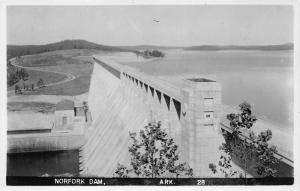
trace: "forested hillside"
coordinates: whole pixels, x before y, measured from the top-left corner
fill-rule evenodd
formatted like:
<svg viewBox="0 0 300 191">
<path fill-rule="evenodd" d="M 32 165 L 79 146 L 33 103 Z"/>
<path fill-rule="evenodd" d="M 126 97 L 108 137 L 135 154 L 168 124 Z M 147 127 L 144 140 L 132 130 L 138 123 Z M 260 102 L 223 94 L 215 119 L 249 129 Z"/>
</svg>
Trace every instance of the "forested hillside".
<svg viewBox="0 0 300 191">
<path fill-rule="evenodd" d="M 42 45 L 7 45 L 7 59 L 8 59 L 19 56 L 34 54 L 52 51 L 58 50 L 77 49 L 93 49 L 105 51 L 112 51 L 117 52 L 132 51 L 127 49 L 111 46 L 102 45 L 82 40 L 65 40 L 60 42 Z"/>
</svg>

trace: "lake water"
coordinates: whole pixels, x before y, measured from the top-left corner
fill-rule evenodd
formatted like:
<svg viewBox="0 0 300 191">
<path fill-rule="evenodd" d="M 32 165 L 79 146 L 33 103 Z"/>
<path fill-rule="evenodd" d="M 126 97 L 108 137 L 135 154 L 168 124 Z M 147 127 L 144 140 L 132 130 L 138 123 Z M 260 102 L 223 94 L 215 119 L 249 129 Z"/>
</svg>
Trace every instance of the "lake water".
<svg viewBox="0 0 300 191">
<path fill-rule="evenodd" d="M 253 105 L 253 109 L 258 118 L 266 120 L 275 123 L 281 127 L 293 127 L 293 51 L 193 51 L 173 50 L 171 51 L 166 51 L 166 58 L 148 62 L 127 62 L 126 64 L 137 68 L 146 73 L 158 76 L 181 76 L 193 74 L 199 76 L 204 76 L 218 81 L 222 86 L 222 101 L 226 104 L 235 107 L 242 102 L 246 101 Z"/>
<path fill-rule="evenodd" d="M 23 153 L 7 154 L 7 176 L 41 176 L 47 174 L 51 176 L 58 175 L 66 175 L 79 176 L 79 150 L 70 150 L 68 151 L 63 151 L 41 152 Z"/>
</svg>

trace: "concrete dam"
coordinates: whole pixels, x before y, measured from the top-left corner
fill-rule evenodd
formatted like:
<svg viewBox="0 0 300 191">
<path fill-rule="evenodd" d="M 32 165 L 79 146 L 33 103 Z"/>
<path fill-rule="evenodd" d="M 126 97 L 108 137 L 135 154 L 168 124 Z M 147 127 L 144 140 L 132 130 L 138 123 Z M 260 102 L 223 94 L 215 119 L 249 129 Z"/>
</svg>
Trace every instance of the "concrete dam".
<svg viewBox="0 0 300 191">
<path fill-rule="evenodd" d="M 90 89 L 88 101 L 93 123 L 86 131 L 86 144 L 80 149 L 80 165 L 81 175 L 86 176 L 95 176 L 112 177 L 118 163 L 129 166 L 130 162 L 130 156 L 127 148 L 132 144 L 130 139 L 129 132 L 138 132 L 151 121 L 161 121 L 162 126 L 179 147 L 180 154 L 179 155 L 180 161 L 188 163 L 194 172 L 194 177 L 211 177 L 215 176 L 208 167 L 210 163 L 217 163 L 219 159 L 220 155 L 218 148 L 224 140 L 221 134 L 219 124 L 221 100 L 221 86 L 217 82 L 203 78 L 197 78 L 185 79 L 182 87 L 178 87 L 157 78 L 150 76 L 130 67 L 120 64 L 108 57 L 102 56 L 94 56 L 94 67 L 90 85 Z"/>
</svg>

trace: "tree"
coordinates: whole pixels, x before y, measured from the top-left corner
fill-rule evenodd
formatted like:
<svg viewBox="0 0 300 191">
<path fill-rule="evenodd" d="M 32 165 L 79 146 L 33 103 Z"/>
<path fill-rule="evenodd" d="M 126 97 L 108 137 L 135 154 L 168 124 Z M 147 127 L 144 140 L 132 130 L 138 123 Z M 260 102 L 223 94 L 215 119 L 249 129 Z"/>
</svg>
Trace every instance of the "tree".
<svg viewBox="0 0 300 191">
<path fill-rule="evenodd" d="M 19 79 L 23 79 L 25 81 L 28 79 L 29 75 L 25 69 L 24 68 L 20 68 L 22 69 L 18 72 L 19 78 Z"/>
<path fill-rule="evenodd" d="M 45 86 L 44 83 L 43 79 L 41 77 L 37 83 L 37 87 L 40 88 Z"/>
<path fill-rule="evenodd" d="M 252 158 L 251 153 L 252 155 L 252 148 L 248 147 L 253 145 L 247 145 L 246 139 L 242 140 L 240 139 L 239 135 L 241 135 L 243 130 L 246 130 L 251 128 L 257 119 L 254 115 L 252 115 L 251 105 L 246 102 L 241 103 L 239 106 L 241 113 L 236 113 L 238 114 L 232 113 L 227 115 L 227 118 L 230 122 L 230 127 L 232 131 L 232 133 L 228 135 L 227 139 L 231 140 L 231 146 L 230 144 L 231 149 L 228 148 L 228 146 L 223 144 L 220 148 L 222 150 L 226 153 L 230 155 L 235 154 L 239 157 L 240 160 L 243 165 L 244 171 L 244 177 L 247 177 L 248 165 L 247 166 L 248 160 L 247 162 L 248 158 Z"/>
<path fill-rule="evenodd" d="M 242 129 L 250 129 L 253 125 L 257 119 L 256 118 L 252 113 L 251 109 L 251 105 L 246 102 L 241 103 L 239 106 L 241 113 L 236 114 L 234 113 L 229 114 L 228 113 L 227 118 L 230 122 L 230 126 L 233 132 L 232 134 L 234 135 L 238 135 L 240 134 Z"/>
<path fill-rule="evenodd" d="M 17 94 L 21 93 L 21 90 L 19 86 L 17 85 L 15 85 L 15 94 Z"/>
<path fill-rule="evenodd" d="M 31 84 L 31 89 L 33 92 L 34 88 L 34 84 Z"/>
<path fill-rule="evenodd" d="M 164 53 L 161 53 L 163 52 L 156 50 L 152 50 L 154 51 L 150 52 L 150 55 L 154 57 L 164 57 Z"/>
<path fill-rule="evenodd" d="M 118 164 L 116 169 L 115 174 L 120 177 L 128 177 L 132 173 L 140 177 L 149 177 L 154 178 L 164 176 L 173 176 L 177 177 L 182 176 L 186 176 L 193 177 L 193 169 L 189 167 L 186 163 L 178 163 L 179 158 L 178 147 L 175 143 L 173 139 L 168 137 L 165 131 L 161 127 L 161 122 L 154 122 L 148 124 L 144 129 L 139 131 L 139 140 L 137 137 L 137 133 L 129 133 L 133 143 L 129 148 L 129 151 L 131 156 L 131 160 L 130 164 L 132 168 L 128 169 L 125 165 Z"/>
<path fill-rule="evenodd" d="M 28 72 L 24 69 L 23 69 L 22 73 L 23 71 L 23 80 L 27 81 L 25 80 L 27 80 L 29 76 Z"/>
<path fill-rule="evenodd" d="M 220 160 L 218 164 L 218 168 L 215 164 L 211 163 L 209 164 L 209 168 L 211 169 L 214 174 L 218 172 L 219 171 L 224 174 L 224 176 L 225 178 L 236 177 L 238 174 L 240 178 L 241 177 L 243 176 L 241 172 L 237 170 L 232 168 L 232 160 L 231 156 L 227 154 L 227 155 L 222 154 L 220 158 Z"/>
<path fill-rule="evenodd" d="M 125 178 L 129 176 L 127 176 L 129 172 L 129 171 L 126 166 L 122 165 L 119 163 L 118 162 L 117 167 L 115 171 L 115 173 L 118 177 Z"/>
<path fill-rule="evenodd" d="M 144 52 L 144 56 L 150 56 L 150 52 L 152 51 L 149 50 L 145 50 Z"/>
<path fill-rule="evenodd" d="M 83 101 L 83 107 L 85 116 L 85 120 L 87 123 L 87 115 L 88 109 L 88 105 L 86 101 Z"/>
<path fill-rule="evenodd" d="M 265 132 L 261 132 L 257 137 L 253 132 L 250 134 L 250 138 L 252 141 L 253 146 L 257 149 L 256 150 L 258 159 L 258 165 L 254 168 L 256 168 L 258 174 L 264 177 L 275 177 L 278 171 L 277 172 L 276 166 L 280 161 L 280 159 L 276 158 L 274 154 L 278 152 L 276 147 L 272 145 L 271 147 L 268 142 L 272 139 L 272 134 L 271 130 L 266 130 Z"/>
<path fill-rule="evenodd" d="M 252 113 L 251 106 L 246 101 L 239 105 L 241 113 L 236 114 L 232 113 L 227 115 L 227 118 L 230 122 L 230 127 L 233 133 L 225 133 L 224 135 L 226 140 L 219 149 L 225 153 L 220 158 L 219 165 L 220 171 L 224 173 L 225 177 L 233 175 L 232 176 L 236 175 L 238 171 L 232 169 L 231 161 L 231 156 L 236 156 L 239 160 L 243 166 L 244 171 L 244 175 L 239 175 L 242 176 L 247 177 L 248 165 L 249 161 L 247 159 L 258 158 L 258 163 L 256 167 L 258 174 L 264 176 L 274 176 L 277 171 L 272 167 L 280 161 L 273 156 L 277 152 L 276 147 L 272 146 L 270 148 L 268 142 L 271 138 L 272 133 L 269 129 L 265 132 L 261 132 L 259 136 L 257 136 L 251 131 L 248 132 L 248 137 L 245 130 L 250 130 L 253 125 L 256 121 L 256 117 Z M 209 167 L 215 174 L 217 172 L 217 168 L 213 168 L 215 164 L 210 164 Z"/>
<path fill-rule="evenodd" d="M 151 50 L 153 51 L 149 50 L 145 50 L 143 53 L 143 56 L 146 57 L 163 57 L 166 55 L 164 53 L 158 50 Z"/>
<path fill-rule="evenodd" d="M 15 73 L 13 72 L 8 71 L 7 80 L 8 87 L 9 86 L 11 86 L 18 82 L 18 79 Z"/>
</svg>

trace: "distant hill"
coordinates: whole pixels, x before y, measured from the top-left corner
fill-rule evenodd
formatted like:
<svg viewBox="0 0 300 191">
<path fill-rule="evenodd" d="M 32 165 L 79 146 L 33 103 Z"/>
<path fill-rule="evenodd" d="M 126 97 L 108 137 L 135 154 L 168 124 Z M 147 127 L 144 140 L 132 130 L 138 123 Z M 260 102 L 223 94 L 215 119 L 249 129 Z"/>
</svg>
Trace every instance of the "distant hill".
<svg viewBox="0 0 300 191">
<path fill-rule="evenodd" d="M 247 46 L 231 45 L 220 46 L 216 45 L 205 45 L 188 47 L 184 48 L 184 50 L 188 50 L 201 51 L 201 50 L 205 51 L 209 51 L 226 50 L 255 50 L 268 51 L 287 50 L 293 50 L 294 46 L 293 43 L 285 43 L 287 44 L 273 45 L 251 45 Z"/>
<path fill-rule="evenodd" d="M 13 58 L 13 57 L 46 52 L 58 50 L 77 49 L 93 49 L 105 51 L 124 52 L 137 52 L 137 50 L 147 50 L 147 49 L 151 50 L 156 49 L 154 50 L 173 49 L 179 49 L 199 51 L 204 50 L 202 51 L 212 50 L 210 51 L 223 50 L 261 50 L 265 51 L 288 50 L 292 50 L 294 47 L 293 43 L 289 43 L 278 45 L 262 45 L 264 46 L 256 45 L 247 46 L 231 45 L 222 46 L 216 45 L 204 45 L 187 47 L 173 46 L 164 46 L 148 45 L 126 46 L 110 46 L 102 45 L 83 40 L 65 40 L 59 42 L 42 45 L 7 45 L 7 59 Z"/>
<path fill-rule="evenodd" d="M 105 51 L 109 51 L 122 52 L 130 51 L 132 50 L 127 50 L 123 48 L 111 46 L 102 45 L 90 42 L 83 40 L 64 40 L 64 41 L 53 43 L 42 45 L 7 45 L 7 59 L 13 58 L 13 57 L 40 53 L 58 50 L 75 49 L 93 49 Z"/>
<path fill-rule="evenodd" d="M 121 48 L 134 51 L 139 50 L 153 50 L 176 49 L 193 50 L 197 50 L 201 51 L 201 50 L 205 51 L 230 50 L 258 50 L 267 51 L 286 50 L 293 50 L 294 46 L 293 43 L 285 43 L 287 44 L 273 45 L 248 45 L 250 46 L 242 45 L 210 45 L 190 46 L 167 46 L 147 45 L 125 46 L 120 46 L 120 48 Z"/>
<path fill-rule="evenodd" d="M 156 50 L 171 49 L 183 49 L 186 47 L 174 46 L 166 46 L 150 45 L 138 45 L 134 46 L 120 46 L 120 48 L 121 48 L 129 50 Z"/>
</svg>

